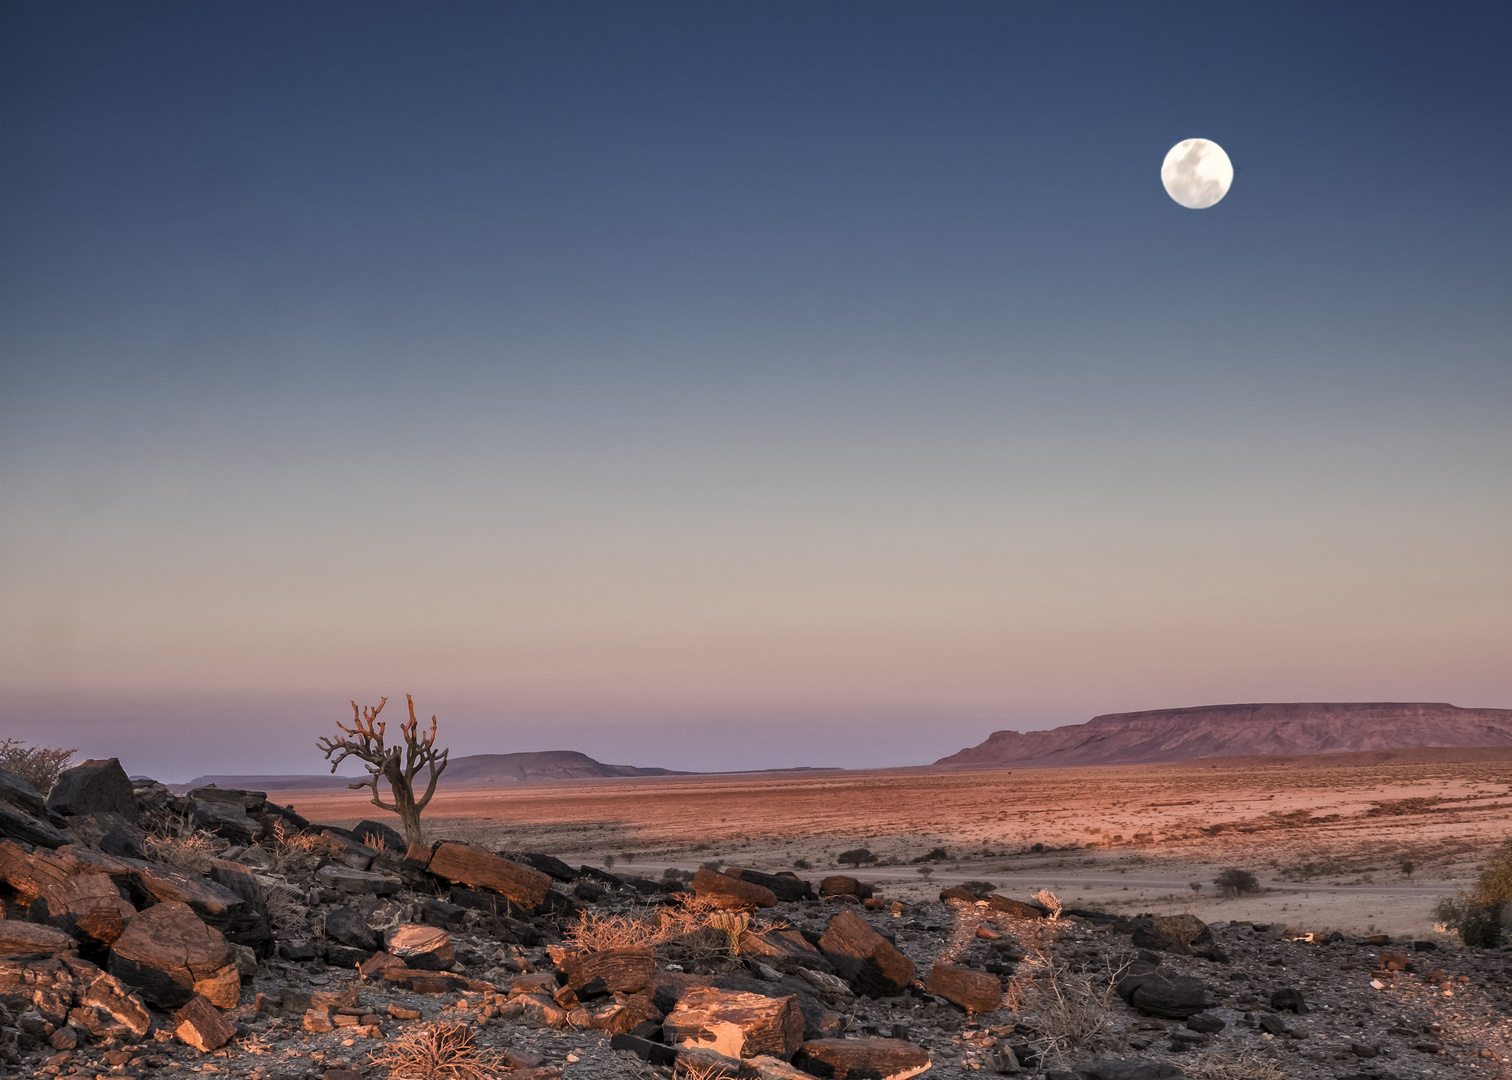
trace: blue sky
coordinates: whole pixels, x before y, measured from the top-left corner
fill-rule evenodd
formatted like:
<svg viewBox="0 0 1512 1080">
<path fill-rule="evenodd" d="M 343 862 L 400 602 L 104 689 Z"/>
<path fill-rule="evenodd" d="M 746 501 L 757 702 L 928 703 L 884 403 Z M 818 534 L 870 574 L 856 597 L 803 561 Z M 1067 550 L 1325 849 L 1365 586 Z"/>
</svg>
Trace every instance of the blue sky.
<svg viewBox="0 0 1512 1080">
<path fill-rule="evenodd" d="M 413 693 L 462 752 L 573 747 L 608 760 L 698 768 L 926 762 L 1005 727 L 1046 727 L 1109 711 L 1242 700 L 1434 700 L 1512 706 L 1512 359 L 1511 18 L 1503 5 L 558 4 L 133 6 L 7 4 L 0 26 L 0 725 L 165 775 L 247 768 L 314 771 L 313 743 L 351 699 Z M 1182 210 L 1158 184 L 1165 150 L 1189 136 L 1216 139 L 1236 163 L 1233 191 L 1211 210 Z"/>
</svg>

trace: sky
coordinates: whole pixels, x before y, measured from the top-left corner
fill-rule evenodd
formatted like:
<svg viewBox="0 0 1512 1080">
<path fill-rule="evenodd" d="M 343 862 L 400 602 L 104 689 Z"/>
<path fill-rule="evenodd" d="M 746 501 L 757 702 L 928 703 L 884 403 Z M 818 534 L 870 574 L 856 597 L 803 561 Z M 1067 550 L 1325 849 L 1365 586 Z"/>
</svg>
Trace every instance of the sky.
<svg viewBox="0 0 1512 1080">
<path fill-rule="evenodd" d="M 1076 723 L 1100 713 L 1242 701 L 1401 700 L 1512 708 L 1512 12 L 1505 4 L 529 3 L 62 3 L 0 5 L 0 734 L 119 758 L 133 775 L 324 771 L 315 741 L 359 703 L 411 694 L 456 754 L 572 748 L 617 763 L 699 769 L 922 764 L 990 734 Z M 1159 183 L 1165 152 L 1187 137 L 1218 141 L 1234 163 L 1233 189 L 1216 207 L 1184 210 Z"/>
</svg>

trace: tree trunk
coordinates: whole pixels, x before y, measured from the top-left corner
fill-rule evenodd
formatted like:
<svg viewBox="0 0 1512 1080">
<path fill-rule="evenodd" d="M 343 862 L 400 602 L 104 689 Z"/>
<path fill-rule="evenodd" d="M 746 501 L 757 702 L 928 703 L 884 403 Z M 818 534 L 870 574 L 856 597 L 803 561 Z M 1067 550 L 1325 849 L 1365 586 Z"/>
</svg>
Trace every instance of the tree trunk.
<svg viewBox="0 0 1512 1080">
<path fill-rule="evenodd" d="M 416 803 L 412 788 L 399 769 L 395 767 L 384 774 L 389 783 L 395 807 L 400 818 L 407 845 L 423 844 L 423 835 L 420 822 L 420 810 Z"/>
</svg>

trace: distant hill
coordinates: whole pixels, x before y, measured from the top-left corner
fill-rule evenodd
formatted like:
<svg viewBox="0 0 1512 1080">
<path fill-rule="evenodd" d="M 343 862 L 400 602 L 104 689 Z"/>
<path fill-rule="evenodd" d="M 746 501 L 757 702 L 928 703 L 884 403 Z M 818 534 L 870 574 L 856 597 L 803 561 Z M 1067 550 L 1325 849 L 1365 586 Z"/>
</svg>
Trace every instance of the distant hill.
<svg viewBox="0 0 1512 1080">
<path fill-rule="evenodd" d="M 687 775 L 673 770 L 601 763 L 575 750 L 474 755 L 451 758 L 437 786 L 454 786 L 533 781 L 641 776 Z M 297 790 L 343 788 L 361 777 L 324 774 L 208 775 L 198 777 L 186 783 L 169 785 L 171 790 L 182 793 L 196 787 L 212 784 L 218 787 L 252 790 Z"/>
<path fill-rule="evenodd" d="M 1037 768 L 1175 762 L 1200 758 L 1383 751 L 1420 747 L 1512 746 L 1512 709 L 1468 709 L 1442 703 L 1260 703 L 1207 706 L 1102 715 L 1082 724 L 1022 733 L 1008 730 L 993 732 L 984 742 L 937 761 L 936 766 L 951 768 Z"/>
</svg>

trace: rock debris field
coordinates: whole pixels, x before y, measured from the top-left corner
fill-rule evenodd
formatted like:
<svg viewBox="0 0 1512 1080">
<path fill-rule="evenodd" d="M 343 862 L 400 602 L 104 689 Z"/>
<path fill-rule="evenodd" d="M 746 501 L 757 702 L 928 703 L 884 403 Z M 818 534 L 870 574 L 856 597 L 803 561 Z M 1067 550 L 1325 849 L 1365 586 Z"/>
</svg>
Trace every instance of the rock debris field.
<svg viewBox="0 0 1512 1080">
<path fill-rule="evenodd" d="M 354 1080 L 363 1077 L 543 1080 L 654 1077 L 870 1080 L 998 1075 L 1057 1080 L 1512 1077 L 1512 951 L 1464 949 L 1442 934 L 1429 941 L 1289 932 L 1280 926 L 1062 908 L 1053 894 L 1009 898 L 975 882 L 907 903 L 853 876 L 774 874 L 719 863 L 653 880 L 569 865 L 547 853 L 496 851 L 445 840 L 413 847 L 379 821 L 346 829 L 312 823 L 256 792 L 201 788 L 178 797 L 156 782 L 129 779 L 113 758 L 71 768 L 45 800 L 17 776 L 0 774 L 0 1068 L 6 1076 L 119 1077 L 230 1076 L 261 1080 Z"/>
</svg>

